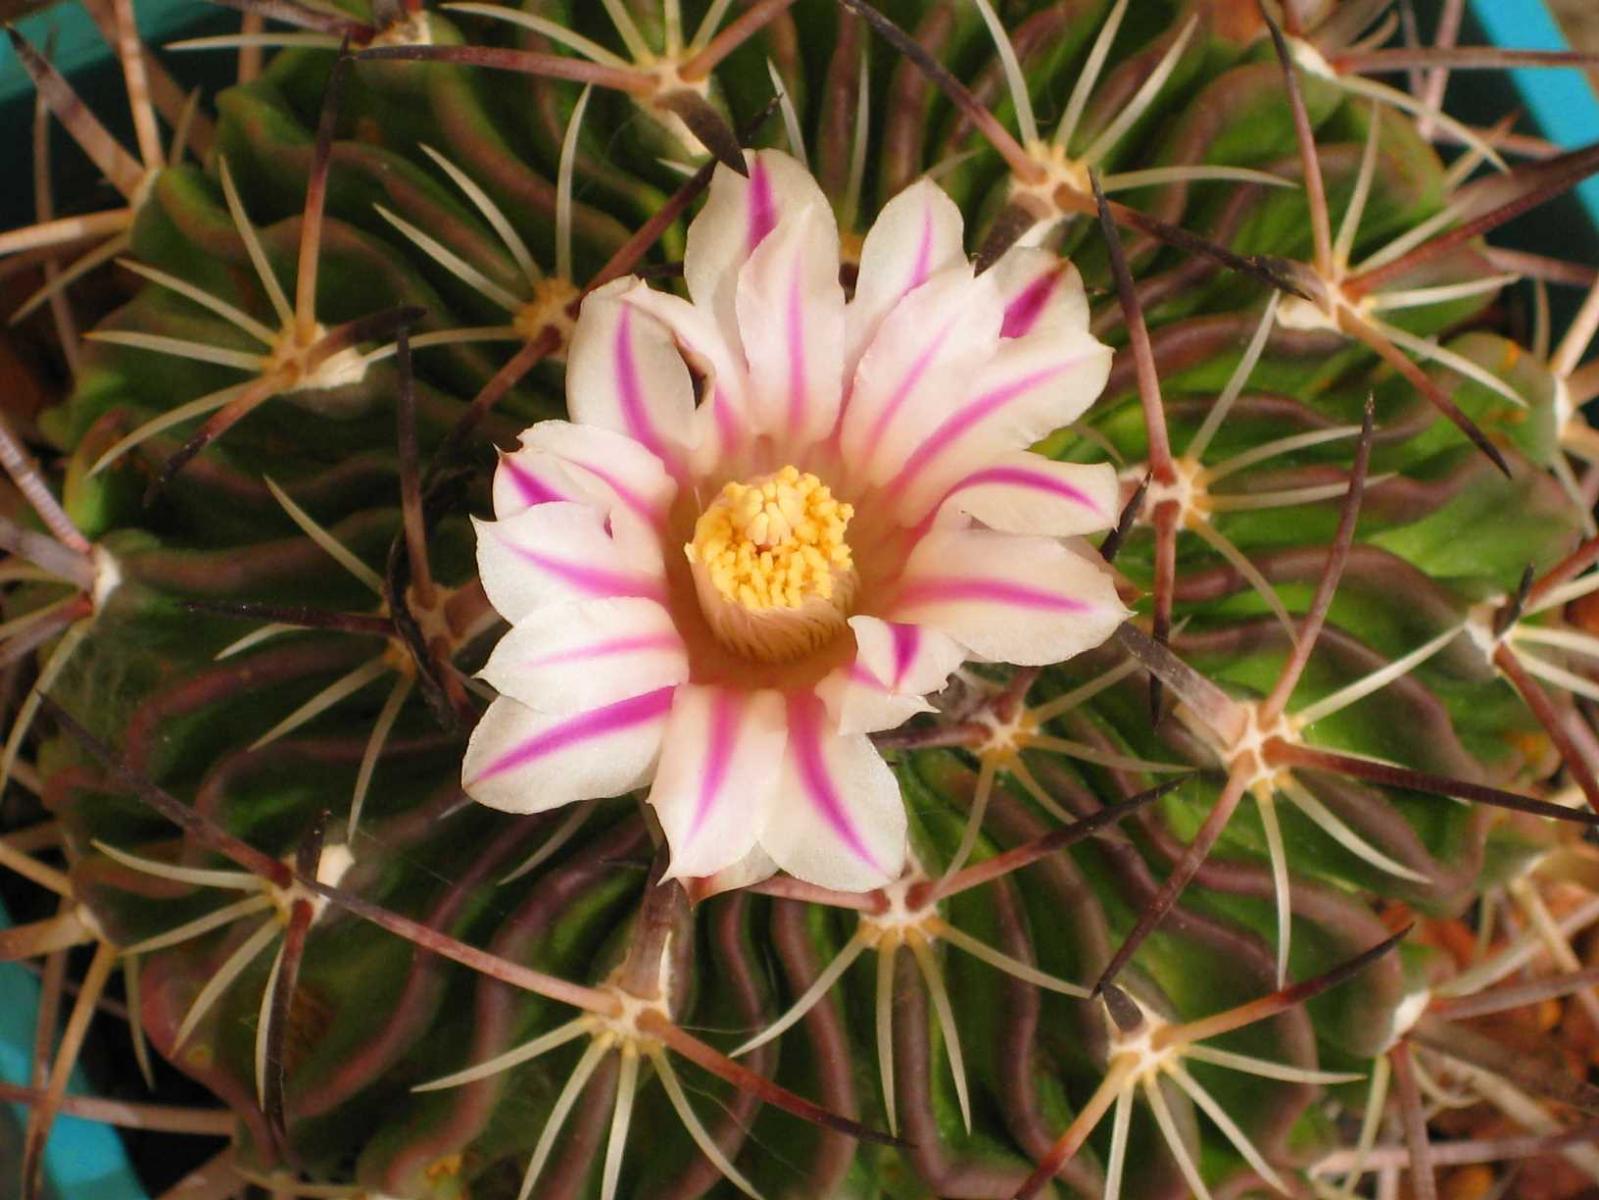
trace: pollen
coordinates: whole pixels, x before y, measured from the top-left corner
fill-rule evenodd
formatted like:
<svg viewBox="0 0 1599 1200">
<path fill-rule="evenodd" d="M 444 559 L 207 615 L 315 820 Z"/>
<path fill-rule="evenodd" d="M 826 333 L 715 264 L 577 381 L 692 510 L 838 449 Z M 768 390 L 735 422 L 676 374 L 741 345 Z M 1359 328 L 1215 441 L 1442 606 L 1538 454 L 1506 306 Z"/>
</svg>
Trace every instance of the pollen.
<svg viewBox="0 0 1599 1200">
<path fill-rule="evenodd" d="M 800 609 L 813 600 L 834 601 L 838 578 L 853 571 L 852 553 L 844 535 L 855 512 L 850 504 L 839 502 L 817 476 L 788 465 L 776 473 L 751 482 L 729 482 L 697 520 L 693 541 L 684 547 L 686 555 L 724 599 L 755 613 L 773 609 Z"/>
</svg>

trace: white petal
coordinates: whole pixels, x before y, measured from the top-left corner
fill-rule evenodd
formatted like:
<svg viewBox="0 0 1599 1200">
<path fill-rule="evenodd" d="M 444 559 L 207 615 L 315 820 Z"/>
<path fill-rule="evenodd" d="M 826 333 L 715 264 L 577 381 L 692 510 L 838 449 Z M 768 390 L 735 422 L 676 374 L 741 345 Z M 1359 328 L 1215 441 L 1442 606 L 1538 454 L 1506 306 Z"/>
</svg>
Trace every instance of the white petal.
<svg viewBox="0 0 1599 1200">
<path fill-rule="evenodd" d="M 841 736 L 832 729 L 821 701 L 809 693 L 790 696 L 788 707 L 789 738 L 780 790 L 761 839 L 762 847 L 782 869 L 798 878 L 821 886 L 859 892 L 879 887 L 898 877 L 904 866 L 907 821 L 898 781 L 865 735 Z"/>
<path fill-rule="evenodd" d="M 739 273 L 755 249 L 786 218 L 809 207 L 826 207 L 827 200 L 809 171 L 790 156 L 774 150 L 759 150 L 745 154 L 750 173 L 747 179 L 724 166 L 716 167 L 705 206 L 688 228 L 684 257 L 684 278 L 691 299 L 714 317 L 728 346 L 736 351 L 742 347 L 735 307 Z"/>
<path fill-rule="evenodd" d="M 711 311 L 668 293 L 656 291 L 641 284 L 627 293 L 624 300 L 655 317 L 671 331 L 685 360 L 704 378 L 701 393 L 704 399 L 696 411 L 691 443 L 695 468 L 702 471 L 733 454 L 747 439 L 750 425 L 747 372 L 737 344 L 729 345 Z"/>
<path fill-rule="evenodd" d="M 1052 539 L 1012 535 L 986 530 L 935 530 L 922 539 L 910 555 L 897 597 L 886 617 L 891 620 L 932 625 L 984 658 L 1023 666 L 1059 663 L 1106 640 L 1128 614 L 1117 595 L 1109 570 L 1087 546 L 1077 550 Z"/>
<path fill-rule="evenodd" d="M 650 797 L 670 847 L 669 879 L 714 876 L 744 861 L 755 847 L 779 785 L 786 739 L 786 716 L 782 697 L 776 692 L 747 693 L 720 688 L 689 686 L 678 690 L 664 736 L 664 747 Z"/>
<path fill-rule="evenodd" d="M 477 558 L 482 584 L 494 609 L 514 625 L 538 608 L 557 601 L 618 596 L 641 596 L 659 600 L 665 598 L 658 542 L 652 556 L 646 543 L 654 535 L 618 514 L 610 518 L 613 530 L 627 535 L 614 537 L 607 530 L 607 514 L 592 506 L 567 502 L 539 504 L 503 521 L 473 521 L 477 534 Z"/>
<path fill-rule="evenodd" d="M 1089 309 L 1081 276 L 1073 264 L 1049 251 L 1033 247 L 1015 247 L 1004 255 L 991 270 L 1005 305 L 1004 337 L 1009 338 L 1047 338 L 1063 333 L 1087 331 L 1089 323 Z"/>
<path fill-rule="evenodd" d="M 494 480 L 493 496 L 495 516 L 504 519 L 537 504 L 558 500 L 576 501 L 611 509 L 624 505 L 645 521 L 657 519 L 668 510 L 677 486 L 659 459 L 630 437 L 597 427 L 549 419 L 536 424 L 521 434 L 521 449 L 502 455 Z"/>
<path fill-rule="evenodd" d="M 566 387 L 569 411 L 575 422 L 610 430 L 633 439 L 673 470 L 682 464 L 691 435 L 695 400 L 689 372 L 670 332 L 657 319 L 622 301 L 622 294 L 636 286 L 636 279 L 619 279 L 590 295 L 584 302 L 574 330 L 568 357 Z"/>
<path fill-rule="evenodd" d="M 890 479 L 926 433 L 929 422 L 941 419 L 965 394 L 967 385 L 996 352 L 1003 310 L 990 277 L 973 277 L 971 266 L 962 263 L 933 277 L 895 306 L 883 321 L 855 371 L 841 426 L 841 449 L 851 468 L 875 484 Z"/>
<path fill-rule="evenodd" d="M 750 377 L 750 403 L 756 434 L 769 434 L 796 449 L 831 434 L 839 412 L 843 381 L 844 292 L 839 281 L 839 246 L 835 219 L 830 208 L 819 204 L 785 219 L 752 255 L 740 273 L 735 307 Z"/>
<path fill-rule="evenodd" d="M 517 813 L 537 813 L 586 799 L 619 795 L 646 784 L 653 772 L 674 689 L 663 689 L 586 712 L 558 715 L 538 713 L 507 697 L 494 700 L 473 732 L 463 760 L 463 787 L 474 800 L 491 808 Z"/>
<path fill-rule="evenodd" d="M 884 207 L 863 241 L 856 289 L 847 314 L 848 349 L 845 369 L 852 372 L 886 315 L 904 296 L 939 272 L 965 261 L 963 218 L 958 207 L 942 189 L 926 178 L 916 181 L 893 198 Z"/>
<path fill-rule="evenodd" d="M 691 890 L 696 901 L 726 892 L 745 888 L 769 878 L 778 872 L 778 866 L 758 844 L 741 859 L 713 875 L 697 880 Z"/>
<path fill-rule="evenodd" d="M 912 524 L 939 502 L 956 480 L 1010 452 L 1022 450 L 1081 415 L 1102 392 L 1110 370 L 1113 351 L 1086 333 L 1076 332 L 1045 339 L 1026 338 L 1003 342 L 989 364 L 950 411 L 928 424 L 925 435 L 904 460 L 887 490 L 898 499 L 901 519 Z"/>
<path fill-rule="evenodd" d="M 841 733 L 853 734 L 895 729 L 918 714 L 936 711 L 923 695 L 893 692 L 851 674 L 851 667 L 839 667 L 817 684 L 816 693 L 826 706 L 830 719 L 837 723 Z"/>
<path fill-rule="evenodd" d="M 667 610 L 654 600 L 628 597 L 567 602 L 540 608 L 517 623 L 499 642 L 479 675 L 501 693 L 539 712 L 567 713 L 599 707 L 636 695 L 685 682 L 689 672 L 686 648 Z"/>
<path fill-rule="evenodd" d="M 1010 533 L 1063 537 L 1080 535 L 1112 527 L 1118 518 L 1119 486 L 1114 468 L 1109 464 L 1077 464 L 1057 462 L 1029 452 L 1011 453 L 957 481 L 940 510 L 941 519 L 969 517 L 992 529 Z"/>
<path fill-rule="evenodd" d="M 848 735 L 895 728 L 919 712 L 932 711 L 924 696 L 941 689 L 952 672 L 965 660 L 964 650 L 956 641 L 937 631 L 912 625 L 893 624 L 871 616 L 854 616 L 849 622 L 856 639 L 856 658 L 851 664 L 837 669 L 816 687 L 838 732 Z"/>
</svg>

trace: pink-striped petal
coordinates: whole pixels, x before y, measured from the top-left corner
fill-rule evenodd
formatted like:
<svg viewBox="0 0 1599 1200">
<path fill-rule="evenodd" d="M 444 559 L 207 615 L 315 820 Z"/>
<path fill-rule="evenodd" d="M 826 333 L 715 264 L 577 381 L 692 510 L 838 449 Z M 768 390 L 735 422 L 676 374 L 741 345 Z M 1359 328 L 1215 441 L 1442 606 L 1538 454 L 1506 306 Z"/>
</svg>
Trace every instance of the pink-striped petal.
<svg viewBox="0 0 1599 1200">
<path fill-rule="evenodd" d="M 1009 533 L 1063 537 L 1076 536 L 1110 528 L 1118 518 L 1119 484 L 1112 465 L 1060 463 L 1026 451 L 1006 455 L 964 477 L 952 488 L 940 509 L 940 523 L 960 523 L 969 518 L 987 527 Z"/>
<path fill-rule="evenodd" d="M 748 179 L 722 166 L 716 167 L 705 206 L 688 228 L 683 269 L 688 292 L 695 304 L 713 316 L 728 346 L 736 352 L 743 346 L 736 314 L 736 291 L 740 271 L 758 246 L 786 219 L 810 207 L 826 208 L 827 200 L 809 171 L 789 155 L 771 149 L 747 152 Z"/>
<path fill-rule="evenodd" d="M 986 275 L 974 278 L 971 266 L 963 263 L 936 275 L 906 297 L 886 316 L 856 369 L 842 417 L 840 447 L 854 474 L 877 484 L 887 481 L 924 436 L 929 422 L 942 418 L 965 392 L 966 385 L 992 357 L 997 347 L 1002 311 L 992 280 Z"/>
<path fill-rule="evenodd" d="M 905 863 L 907 819 L 897 779 L 865 735 L 841 736 L 833 730 L 821 700 L 809 692 L 790 695 L 788 702 L 788 741 L 779 793 L 761 836 L 761 846 L 780 867 L 795 877 L 825 887 L 858 892 L 880 887 L 899 876 Z"/>
<path fill-rule="evenodd" d="M 1003 336 L 1009 339 L 1026 338 L 1048 338 L 1064 332 L 1088 328 L 1089 312 L 1085 290 L 1079 273 L 1074 265 L 1052 252 L 1036 247 L 1015 247 L 1004 255 L 991 270 L 1005 306 Z"/>
<path fill-rule="evenodd" d="M 839 244 L 836 223 L 830 208 L 819 204 L 787 218 L 758 248 L 740 272 L 736 302 L 737 316 L 750 378 L 750 404 L 756 435 L 767 434 L 795 449 L 830 435 L 839 414 L 843 381 L 844 292 L 839 281 Z"/>
<path fill-rule="evenodd" d="M 916 714 L 933 710 L 924 697 L 943 688 L 950 674 L 965 660 L 964 649 L 947 635 L 927 627 L 890 623 L 875 617 L 857 615 L 849 620 L 856 642 L 855 661 L 832 672 L 816 689 L 838 733 L 849 735 L 895 728 Z"/>
<path fill-rule="evenodd" d="M 885 317 L 906 295 L 943 270 L 964 263 L 963 218 L 957 205 L 935 184 L 924 177 L 903 190 L 885 205 L 863 242 L 855 292 L 848 310 L 846 370 L 852 373 Z"/>
<path fill-rule="evenodd" d="M 701 472 L 734 454 L 749 437 L 748 380 L 741 352 L 728 344 L 710 310 L 666 292 L 656 291 L 641 283 L 626 294 L 624 300 L 656 318 L 672 333 L 685 360 L 703 379 L 700 392 L 704 398 L 696 411 L 691 441 L 693 466 Z"/>
<path fill-rule="evenodd" d="M 662 519 L 676 493 L 676 485 L 659 459 L 629 437 L 606 429 L 559 420 L 546 420 L 523 432 L 520 449 L 502 455 L 492 488 L 495 516 L 506 519 L 536 504 L 563 501 L 584 503 L 612 510 L 622 506 L 644 521 L 653 523 Z"/>
<path fill-rule="evenodd" d="M 556 501 L 538 505 L 503 521 L 473 521 L 477 534 L 477 556 L 481 582 L 494 609 L 513 625 L 543 606 L 560 601 L 630 596 L 664 600 L 664 578 L 659 544 L 652 530 L 643 529 L 624 513 L 608 514 L 590 505 Z"/>
<path fill-rule="evenodd" d="M 678 690 L 664 736 L 662 754 L 649 799 L 664 830 L 670 850 L 669 878 L 711 877 L 738 864 L 753 851 L 778 790 L 786 738 L 786 715 L 781 695 L 767 691 L 749 693 L 714 687 L 686 686 Z"/>
<path fill-rule="evenodd" d="M 631 278 L 614 281 L 586 298 L 572 337 L 568 358 L 566 386 L 569 410 L 574 421 L 626 435 L 663 462 L 674 474 L 682 468 L 691 434 L 695 402 L 691 376 L 671 334 L 658 320 L 621 299 L 637 282 Z"/>
<path fill-rule="evenodd" d="M 622 794 L 646 784 L 653 771 L 675 689 L 666 688 L 585 712 L 562 714 L 538 713 L 505 696 L 493 702 L 477 725 L 466 749 L 462 770 L 463 787 L 474 800 L 489 807 L 515 813 L 539 813 L 581 800 Z"/>
<path fill-rule="evenodd" d="M 928 426 L 920 442 L 906 455 L 887 489 L 899 502 L 901 519 L 913 524 L 934 507 L 960 478 L 1010 452 L 1022 450 L 1081 415 L 1101 393 L 1109 374 L 1113 351 L 1084 331 L 1063 332 L 1050 339 L 1026 339 L 1004 342 L 958 403 Z"/>
<path fill-rule="evenodd" d="M 667 610 L 654 600 L 632 597 L 567 602 L 539 608 L 520 621 L 499 641 L 479 675 L 499 692 L 539 712 L 567 713 L 600 707 L 626 698 L 686 682 L 689 672 L 687 650 Z"/>
<path fill-rule="evenodd" d="M 1109 570 L 1086 545 L 1067 545 L 1053 539 L 1008 534 L 985 530 L 935 530 L 923 538 L 910 555 L 896 599 L 884 615 L 890 620 L 931 626 L 956 640 L 980 658 L 1020 665 L 1045 665 L 1061 662 L 1104 641 L 1129 614 L 1119 599 Z"/>
</svg>

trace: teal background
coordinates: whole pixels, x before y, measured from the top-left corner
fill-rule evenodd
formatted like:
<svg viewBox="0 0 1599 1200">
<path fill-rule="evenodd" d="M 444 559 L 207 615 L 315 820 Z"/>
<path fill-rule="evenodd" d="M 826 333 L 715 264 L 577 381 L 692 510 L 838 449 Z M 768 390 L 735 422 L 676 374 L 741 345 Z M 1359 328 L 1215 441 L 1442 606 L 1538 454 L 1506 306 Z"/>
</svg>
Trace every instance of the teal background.
<svg viewBox="0 0 1599 1200">
<path fill-rule="evenodd" d="M 1574 147 L 1599 139 L 1599 99 L 1585 74 L 1574 70 L 1517 70 L 1509 74 L 1532 120 L 1552 142 Z M 1498 46 L 1514 49 L 1566 49 L 1566 40 L 1543 0 L 1471 0 L 1470 7 L 1487 40 Z M 1577 191 L 1592 220 L 1599 225 L 1599 176 L 1583 183 Z"/>
<path fill-rule="evenodd" d="M 129 1165 L 117 1133 L 107 1125 L 64 1115 L 56 1120 L 45 1154 L 45 1168 L 51 1190 L 64 1200 L 144 1200 L 145 1194 Z M 37 977 L 20 964 L 0 965 L 0 1079 L 21 1085 L 28 1082 L 39 988 Z M 0 1144 L 20 1146 L 27 1110 L 20 1106 L 7 1106 L 0 1119 L 12 1121 L 14 1130 L 0 1132 Z M 74 1072 L 68 1092 L 87 1094 L 92 1090 L 80 1070 Z M 0 1185 L 0 1195 L 9 1195 L 17 1173 L 15 1163 L 6 1163 L 7 1181 Z M 0 928 L 8 923 L 7 911 L 0 905 Z"/>
</svg>

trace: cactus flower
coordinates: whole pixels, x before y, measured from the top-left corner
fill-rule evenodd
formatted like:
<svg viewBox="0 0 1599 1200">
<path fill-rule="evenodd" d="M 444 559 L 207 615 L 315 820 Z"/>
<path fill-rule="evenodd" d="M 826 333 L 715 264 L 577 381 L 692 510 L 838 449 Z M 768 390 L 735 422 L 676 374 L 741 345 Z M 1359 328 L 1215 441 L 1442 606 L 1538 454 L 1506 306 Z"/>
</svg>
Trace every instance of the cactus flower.
<svg viewBox="0 0 1599 1200">
<path fill-rule="evenodd" d="M 689 234 L 683 269 L 689 300 L 623 278 L 587 297 L 571 341 L 567 388 L 571 420 L 537 423 L 501 461 L 494 483 L 495 520 L 478 524 L 479 569 L 490 601 L 511 626 L 482 672 L 500 694 L 476 729 L 462 769 L 467 792 L 490 807 L 527 814 L 650 785 L 649 800 L 669 842 L 673 877 L 761 877 L 780 869 L 811 883 L 859 892 L 896 879 L 906 860 L 906 819 L 898 783 L 868 736 L 930 709 L 927 699 L 965 659 L 1028 665 L 1055 664 L 1103 642 L 1126 615 L 1108 572 L 1079 537 L 1114 524 L 1118 489 L 1111 467 L 1056 463 L 1028 451 L 1034 441 L 1079 417 L 1103 389 L 1112 353 L 1087 332 L 1088 308 L 1076 269 L 1046 250 L 1019 247 L 981 275 L 965 257 L 960 211 L 931 181 L 915 183 L 887 205 L 863 242 L 851 299 L 841 278 L 841 241 L 831 207 L 806 170 L 780 152 L 751 153 L 749 178 L 721 169 Z"/>
</svg>

